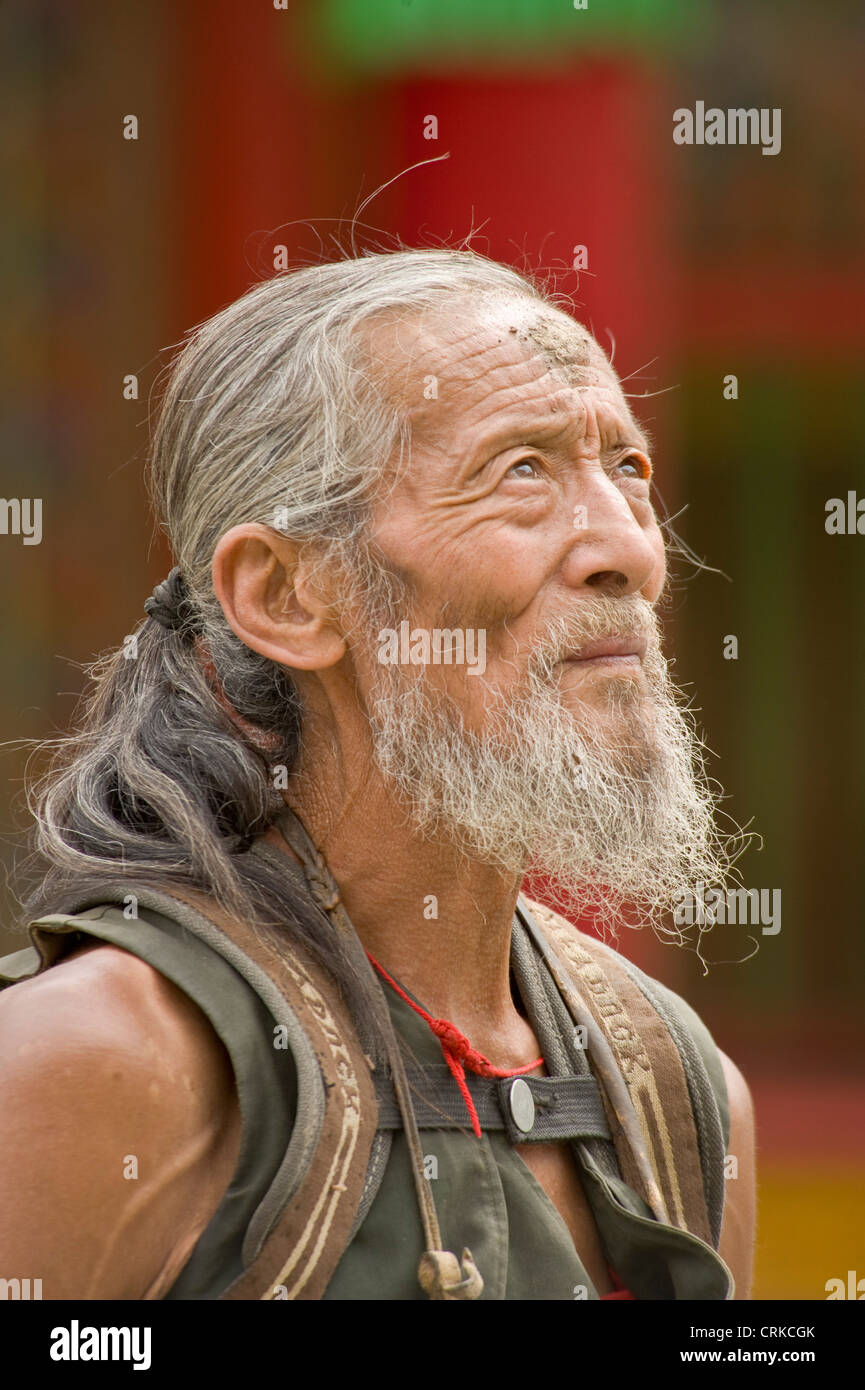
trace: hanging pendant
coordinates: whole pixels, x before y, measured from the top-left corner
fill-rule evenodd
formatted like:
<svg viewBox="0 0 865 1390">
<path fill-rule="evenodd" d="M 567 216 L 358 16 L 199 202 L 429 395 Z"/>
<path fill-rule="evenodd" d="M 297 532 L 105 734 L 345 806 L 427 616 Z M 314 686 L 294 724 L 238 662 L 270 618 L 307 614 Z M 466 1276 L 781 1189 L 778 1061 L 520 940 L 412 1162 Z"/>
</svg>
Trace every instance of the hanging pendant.
<svg viewBox="0 0 865 1390">
<path fill-rule="evenodd" d="M 436 1301 L 466 1301 L 478 1299 L 483 1291 L 484 1282 L 469 1250 L 463 1248 L 462 1264 L 452 1252 L 438 1250 L 425 1252 L 421 1259 L 418 1269 L 419 1282 L 430 1299 Z"/>
</svg>

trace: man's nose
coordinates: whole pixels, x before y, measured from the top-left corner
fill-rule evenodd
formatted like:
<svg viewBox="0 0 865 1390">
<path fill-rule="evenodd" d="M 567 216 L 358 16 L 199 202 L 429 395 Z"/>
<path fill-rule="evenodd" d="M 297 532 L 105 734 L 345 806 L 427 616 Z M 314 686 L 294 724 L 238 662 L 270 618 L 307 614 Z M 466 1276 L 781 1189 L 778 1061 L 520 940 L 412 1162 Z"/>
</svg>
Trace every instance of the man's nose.
<svg viewBox="0 0 865 1390">
<path fill-rule="evenodd" d="M 589 587 L 596 591 L 617 595 L 638 593 L 653 581 L 663 567 L 662 550 L 650 533 L 636 518 L 625 496 L 599 464 L 590 470 L 591 478 L 584 476 L 573 518 L 573 538 L 563 565 L 563 579 L 574 588 Z M 651 531 L 658 532 L 655 523 Z"/>
</svg>

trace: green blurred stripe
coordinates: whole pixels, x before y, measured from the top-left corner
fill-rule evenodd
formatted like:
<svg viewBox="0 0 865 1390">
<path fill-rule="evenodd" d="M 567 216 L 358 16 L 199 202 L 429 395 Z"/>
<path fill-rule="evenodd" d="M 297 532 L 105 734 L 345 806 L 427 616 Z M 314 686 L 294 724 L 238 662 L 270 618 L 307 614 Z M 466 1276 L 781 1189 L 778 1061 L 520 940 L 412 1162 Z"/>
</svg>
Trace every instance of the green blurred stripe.
<svg viewBox="0 0 865 1390">
<path fill-rule="evenodd" d="M 405 66 L 471 58 L 475 67 L 515 56 L 523 63 L 533 58 L 542 63 L 561 59 L 563 50 L 600 49 L 632 44 L 638 47 L 663 45 L 665 51 L 688 43 L 705 31 L 712 7 L 708 0 L 617 0 L 613 6 L 590 0 L 587 10 L 574 10 L 572 0 L 322 0 L 316 16 L 320 32 L 335 60 L 346 68 L 395 70 Z"/>
</svg>

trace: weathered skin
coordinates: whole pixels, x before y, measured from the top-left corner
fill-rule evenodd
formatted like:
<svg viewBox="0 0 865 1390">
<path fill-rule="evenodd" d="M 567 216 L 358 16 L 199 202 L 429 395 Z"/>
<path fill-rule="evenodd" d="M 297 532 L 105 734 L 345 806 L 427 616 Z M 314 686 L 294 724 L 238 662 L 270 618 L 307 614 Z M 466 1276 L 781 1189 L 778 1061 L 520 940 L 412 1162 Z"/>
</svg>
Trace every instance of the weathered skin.
<svg viewBox="0 0 865 1390">
<path fill-rule="evenodd" d="M 140 958 L 111 945 L 97 944 L 85 947 L 34 980 L 22 982 L 0 995 L 0 1135 L 0 1248 L 8 1275 L 42 1278 L 44 1299 L 139 1299 L 160 1297 L 173 1283 L 231 1181 L 240 1145 L 240 1115 L 229 1058 L 208 1021 L 188 996 Z M 138 1160 L 138 1178 L 123 1177 L 130 1154 Z"/>
</svg>

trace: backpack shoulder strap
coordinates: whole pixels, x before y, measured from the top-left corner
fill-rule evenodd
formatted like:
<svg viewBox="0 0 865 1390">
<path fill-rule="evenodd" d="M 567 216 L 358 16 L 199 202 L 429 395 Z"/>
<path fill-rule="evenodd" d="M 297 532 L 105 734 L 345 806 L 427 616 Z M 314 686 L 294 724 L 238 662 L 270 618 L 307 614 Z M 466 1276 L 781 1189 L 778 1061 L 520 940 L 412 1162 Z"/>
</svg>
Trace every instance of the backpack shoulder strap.
<svg viewBox="0 0 865 1390">
<path fill-rule="evenodd" d="M 126 880 L 108 881 L 99 890 L 98 905 L 93 897 L 73 905 L 75 910 L 38 919 L 29 929 L 33 945 L 0 960 L 0 985 L 36 976 L 60 958 L 82 932 L 134 950 L 134 934 L 141 924 L 84 915 L 89 907 L 125 901 L 132 892 L 141 908 L 168 919 L 218 954 L 251 985 L 278 1025 L 282 1025 L 297 1068 L 297 1108 L 286 1152 L 248 1228 L 243 1244 L 243 1271 L 219 1296 L 225 1299 L 320 1299 L 350 1239 L 364 1192 L 378 1116 L 370 1059 L 364 1054 L 347 1011 L 330 977 L 292 941 L 290 949 L 265 932 L 229 916 L 212 900 L 173 885 L 167 894 Z"/>
<path fill-rule="evenodd" d="M 210 900 L 188 896 L 186 891 L 174 915 L 185 924 L 187 911 L 204 918 L 234 947 L 229 959 L 239 954 L 265 975 L 281 996 L 286 1023 L 296 1020 L 315 1053 L 325 1091 L 324 1115 L 305 1173 L 294 1196 L 274 1218 L 253 1259 L 241 1277 L 222 1296 L 227 1300 L 274 1298 L 313 1300 L 322 1296 L 351 1235 L 363 1192 L 378 1118 L 371 1059 L 363 1053 L 349 1014 L 330 977 L 293 942 L 290 951 L 269 935 L 231 917 Z M 309 1143 L 296 1123 L 294 1133 Z"/>
<path fill-rule="evenodd" d="M 541 904 L 525 899 L 521 901 L 566 969 L 577 992 L 603 1034 L 627 1086 L 655 1180 L 661 1192 L 669 1223 L 692 1233 L 717 1249 L 723 1211 L 726 1091 L 716 1049 L 707 1030 L 685 1001 L 653 980 L 609 946 L 579 931 L 571 922 Z M 639 1190 L 639 1173 L 628 1172 L 628 1153 L 622 1175 Z M 715 1063 L 710 1072 L 702 1053 Z"/>
</svg>

